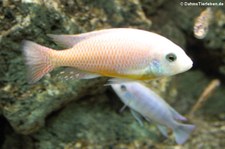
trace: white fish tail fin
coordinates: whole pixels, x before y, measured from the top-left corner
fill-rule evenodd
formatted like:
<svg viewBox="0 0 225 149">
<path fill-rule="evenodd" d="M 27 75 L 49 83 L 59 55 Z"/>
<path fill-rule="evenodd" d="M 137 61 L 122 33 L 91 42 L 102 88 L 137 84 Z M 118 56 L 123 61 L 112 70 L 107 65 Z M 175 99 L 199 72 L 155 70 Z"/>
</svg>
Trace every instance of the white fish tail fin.
<svg viewBox="0 0 225 149">
<path fill-rule="evenodd" d="M 54 67 L 51 61 L 51 59 L 50 55 L 52 50 L 49 48 L 42 46 L 30 41 L 23 41 L 22 46 L 22 50 L 25 57 L 25 60 L 28 67 L 28 82 L 31 84 L 36 82 L 41 79 L 44 75 L 51 71 Z"/>
<path fill-rule="evenodd" d="M 195 127 L 194 125 L 186 124 L 179 124 L 178 122 L 178 125 L 174 130 L 175 139 L 178 144 L 182 144 L 186 142 L 189 137 L 191 133 L 194 129 Z"/>
</svg>

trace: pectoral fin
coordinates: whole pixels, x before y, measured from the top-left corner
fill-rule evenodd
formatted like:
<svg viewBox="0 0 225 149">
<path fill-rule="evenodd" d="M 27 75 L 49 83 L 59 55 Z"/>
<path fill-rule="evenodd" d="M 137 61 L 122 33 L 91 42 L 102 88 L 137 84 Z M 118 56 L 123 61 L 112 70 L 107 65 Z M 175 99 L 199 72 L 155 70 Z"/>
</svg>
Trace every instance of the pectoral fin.
<svg viewBox="0 0 225 149">
<path fill-rule="evenodd" d="M 86 39 L 96 36 L 107 33 L 109 31 L 107 30 L 103 30 L 101 31 L 94 31 L 86 33 L 79 34 L 75 35 L 62 35 L 46 34 L 51 38 L 52 38 L 53 41 L 59 45 L 64 47 L 65 48 L 70 48 L 77 44 L 78 43 Z"/>
<path fill-rule="evenodd" d="M 64 47 L 65 48 L 71 48 L 76 44 L 81 41 L 85 39 L 84 37 L 81 37 L 77 35 L 58 35 L 48 34 L 49 37 L 56 43 L 60 46 Z"/>
</svg>

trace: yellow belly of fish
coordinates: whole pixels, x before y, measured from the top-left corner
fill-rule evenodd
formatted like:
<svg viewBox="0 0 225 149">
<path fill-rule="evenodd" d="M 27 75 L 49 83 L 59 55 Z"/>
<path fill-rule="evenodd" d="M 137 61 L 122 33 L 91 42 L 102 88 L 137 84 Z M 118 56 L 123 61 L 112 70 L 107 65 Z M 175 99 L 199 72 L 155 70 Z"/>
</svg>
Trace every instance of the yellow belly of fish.
<svg viewBox="0 0 225 149">
<path fill-rule="evenodd" d="M 109 72 L 102 72 L 98 73 L 101 74 L 103 76 L 114 77 L 127 79 L 128 78 L 132 80 L 153 80 L 157 78 L 155 75 L 143 75 L 143 73 L 141 73 L 138 75 L 121 74 Z"/>
</svg>

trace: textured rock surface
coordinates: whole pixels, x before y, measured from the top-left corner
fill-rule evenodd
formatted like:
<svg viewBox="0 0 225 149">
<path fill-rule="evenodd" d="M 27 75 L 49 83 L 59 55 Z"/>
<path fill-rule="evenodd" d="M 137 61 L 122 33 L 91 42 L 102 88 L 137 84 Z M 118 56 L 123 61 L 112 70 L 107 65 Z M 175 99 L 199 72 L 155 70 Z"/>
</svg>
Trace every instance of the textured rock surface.
<svg viewBox="0 0 225 149">
<path fill-rule="evenodd" d="M 119 110 L 122 105 L 110 89 L 105 92 L 107 93 L 82 98 L 81 100 L 72 102 L 59 111 L 53 113 L 49 116 L 45 126 L 35 133 L 28 135 L 19 135 L 12 131 L 8 126 L 4 128 L 5 137 L 4 142 L 3 149 L 12 148 L 16 146 L 21 146 L 17 148 L 43 148 L 53 149 L 57 148 L 74 149 L 97 148 L 101 149 L 110 148 L 122 149 L 123 148 L 154 148 L 158 149 L 177 148 L 182 148 L 186 149 L 193 148 L 221 148 L 225 146 L 223 139 L 225 130 L 224 125 L 224 115 L 221 115 L 224 111 L 215 114 L 221 117 L 212 121 L 207 119 L 207 115 L 202 114 L 194 117 L 191 120 L 197 127 L 188 142 L 183 146 L 174 145 L 174 141 L 173 136 L 170 135 L 169 139 L 164 139 L 159 132 L 154 126 L 144 122 L 144 127 L 140 126 L 131 115 L 128 109 L 119 114 Z M 178 77 L 179 84 L 185 85 L 187 78 L 191 83 L 204 76 L 201 72 L 191 72 L 184 77 Z M 193 104 L 186 101 L 186 103 L 183 97 L 175 101 L 184 103 L 172 104 L 181 112 L 184 106 L 184 111 L 189 111 L 185 108 Z M 202 80 L 199 85 L 199 90 L 194 88 L 190 91 L 196 90 L 197 93 L 186 97 L 188 98 L 192 98 L 192 103 L 196 95 L 197 97 L 200 91 L 209 80 Z M 208 100 L 213 100 L 220 92 L 218 91 Z M 186 95 L 188 95 L 187 90 L 177 89 L 181 91 Z M 196 75 L 196 78 L 192 80 L 192 75 Z"/>
<path fill-rule="evenodd" d="M 58 34 L 72 34 L 105 28 L 120 27 L 131 27 L 154 31 L 167 37 L 185 49 L 188 54 L 193 58 L 196 69 L 204 70 L 205 74 L 199 71 L 188 72 L 172 78 L 159 81 L 151 82 L 150 86 L 163 96 L 173 107 L 183 114 L 187 114 L 213 76 L 224 79 L 224 54 L 225 50 L 224 39 L 224 7 L 214 7 L 215 19 L 206 38 L 202 40 L 194 39 L 192 31 L 194 18 L 202 11 L 203 7 L 181 7 L 178 2 L 167 0 L 159 0 L 152 2 L 145 0 L 98 0 L 94 1 L 88 0 L 29 0 L 15 1 L 5 0 L 0 2 L 0 108 L 0 148 L 6 149 L 10 148 L 21 149 L 28 148 L 47 149 L 63 148 L 68 149 L 83 148 L 181 148 L 173 144 L 175 139 L 171 136 L 167 141 L 163 138 L 155 127 L 146 123 L 143 128 L 134 120 L 127 109 L 122 113 L 118 112 L 122 105 L 118 99 L 108 87 L 103 86 L 107 79 L 103 78 L 79 81 L 74 80 L 66 81 L 57 79 L 57 70 L 48 75 L 38 83 L 34 85 L 28 85 L 26 81 L 26 72 L 20 49 L 22 39 L 28 39 L 52 48 L 60 49 L 45 35 L 49 33 Z M 223 82 L 217 91 L 211 96 L 203 107 L 197 111 L 195 116 L 191 121 L 197 125 L 197 129 L 189 140 L 182 148 L 221 148 L 225 146 L 223 141 L 224 135 L 225 95 Z"/>
<path fill-rule="evenodd" d="M 98 80 L 88 81 L 69 81 L 65 82 L 52 79 L 43 81 L 40 84 L 31 86 L 26 84 L 25 75 L 25 70 L 19 49 L 21 41 L 24 39 L 29 39 L 46 45 L 50 45 L 49 40 L 46 36 L 47 33 L 76 33 L 95 29 L 106 28 L 113 26 L 119 26 L 123 25 L 127 26 L 132 25 L 139 27 L 145 26 L 147 28 L 151 26 L 151 21 L 145 18 L 137 1 L 130 1 L 126 2 L 116 1 L 97 1 L 93 2 L 87 1 L 38 1 L 38 0 L 33 3 L 27 3 L 30 1 L 22 1 L 25 3 L 7 1 L 8 3 L 5 2 L 1 10 L 3 13 L 1 36 L 1 60 L 4 66 L 1 71 L 2 88 L 1 93 L 3 98 L 0 103 L 1 103 L 4 116 L 6 117 L 17 132 L 25 134 L 28 134 L 37 130 L 44 124 L 44 120 L 47 115 L 53 111 L 60 108 L 63 104 L 67 103 L 71 100 L 79 99 L 82 95 L 86 95 L 88 90 L 88 94 L 98 90 L 97 84 L 104 84 L 104 78 L 102 82 Z M 110 16 L 113 11 L 116 15 L 114 16 Z M 104 91 L 102 86 L 100 91 Z M 94 88 L 89 88 L 93 86 L 97 86 Z M 10 23 L 13 19 L 14 23 Z"/>
</svg>

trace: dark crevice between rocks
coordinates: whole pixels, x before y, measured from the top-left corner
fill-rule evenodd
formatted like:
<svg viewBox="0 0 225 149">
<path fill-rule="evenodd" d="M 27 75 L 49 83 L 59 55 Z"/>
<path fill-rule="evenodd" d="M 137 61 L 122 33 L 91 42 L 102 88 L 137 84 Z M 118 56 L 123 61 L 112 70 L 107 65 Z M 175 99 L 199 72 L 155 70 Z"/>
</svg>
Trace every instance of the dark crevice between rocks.
<svg viewBox="0 0 225 149">
<path fill-rule="evenodd" d="M 33 142 L 33 140 L 32 142 L 29 136 L 28 136 L 17 134 L 16 134 L 11 126 L 7 120 L 2 116 L 0 116 L 0 149 L 32 149 L 30 148 L 34 149 Z"/>
<path fill-rule="evenodd" d="M 188 49 L 189 54 L 193 61 L 193 69 L 198 69 L 205 73 L 205 75 L 206 75 L 211 78 L 218 78 L 223 82 L 225 82 L 225 77 L 218 69 L 223 62 L 223 55 L 218 52 L 217 54 L 216 52 L 210 53 L 210 51 L 220 51 L 220 49 L 207 49 L 204 45 L 204 41 L 196 39 L 193 38 L 195 37 L 187 37 L 187 45 L 186 49 Z"/>
<path fill-rule="evenodd" d="M 7 122 L 7 120 L 2 116 L 0 116 L 0 147 L 1 149 L 5 139 L 5 135 L 3 134 L 5 134 L 4 129 L 5 131 L 5 126 Z"/>
<path fill-rule="evenodd" d="M 115 93 L 111 87 L 109 87 L 106 91 L 105 93 L 109 100 L 109 105 L 114 109 L 116 109 L 117 114 L 121 115 L 123 113 L 120 111 L 121 109 L 124 105 L 122 102 L 123 101 L 118 100 L 119 98 Z"/>
</svg>

